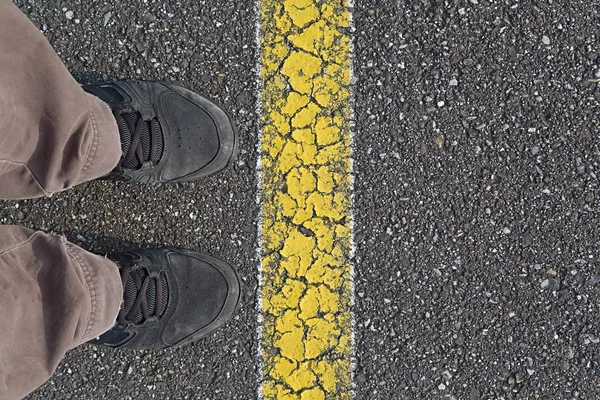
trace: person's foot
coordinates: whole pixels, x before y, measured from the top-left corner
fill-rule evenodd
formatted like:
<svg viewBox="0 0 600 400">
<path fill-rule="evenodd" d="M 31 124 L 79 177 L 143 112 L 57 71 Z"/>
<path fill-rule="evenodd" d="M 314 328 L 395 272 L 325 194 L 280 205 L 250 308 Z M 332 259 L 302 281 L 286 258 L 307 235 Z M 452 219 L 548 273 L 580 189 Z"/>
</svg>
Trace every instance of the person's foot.
<svg viewBox="0 0 600 400">
<path fill-rule="evenodd" d="M 225 262 L 207 255 L 191 251 L 172 248 L 156 248 L 133 252 L 117 253 L 108 256 L 119 266 L 124 289 L 123 300 L 116 324 L 113 328 L 89 343 L 124 349 L 161 349 L 186 345 L 212 333 L 232 317 L 240 298 L 240 281 L 234 269 Z"/>
<path fill-rule="evenodd" d="M 128 81 L 110 82 L 82 86 L 85 91 L 98 97 L 111 106 L 119 128 L 122 150 L 122 156 L 116 168 L 104 178 L 149 183 L 157 183 L 194 180 L 220 172 L 233 162 L 238 148 L 238 136 L 234 125 L 226 113 L 211 101 L 189 90 L 170 83 L 129 80 Z"/>
</svg>

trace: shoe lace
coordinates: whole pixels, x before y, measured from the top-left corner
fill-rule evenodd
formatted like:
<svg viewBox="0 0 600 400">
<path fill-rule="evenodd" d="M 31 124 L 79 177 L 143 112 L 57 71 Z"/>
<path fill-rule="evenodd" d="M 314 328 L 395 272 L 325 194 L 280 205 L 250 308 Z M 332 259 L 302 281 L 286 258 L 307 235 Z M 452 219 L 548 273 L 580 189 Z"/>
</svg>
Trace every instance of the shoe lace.
<svg viewBox="0 0 600 400">
<path fill-rule="evenodd" d="M 135 268 L 131 266 L 125 266 L 121 268 L 121 276 L 123 288 L 123 302 L 117 318 L 118 323 L 124 325 L 128 323 L 138 324 L 142 324 L 152 317 L 156 317 L 160 318 L 164 313 L 166 309 L 168 295 L 168 291 L 165 274 L 161 273 L 157 276 L 150 276 L 145 268 Z"/>
<path fill-rule="evenodd" d="M 123 155 L 119 164 L 120 167 L 130 169 L 140 169 L 145 162 L 150 161 L 154 163 L 158 163 L 162 156 L 164 146 L 162 129 L 158 121 L 154 118 L 150 120 L 144 120 L 139 112 L 128 110 L 120 110 L 114 109 L 113 113 L 118 125 Z"/>
</svg>

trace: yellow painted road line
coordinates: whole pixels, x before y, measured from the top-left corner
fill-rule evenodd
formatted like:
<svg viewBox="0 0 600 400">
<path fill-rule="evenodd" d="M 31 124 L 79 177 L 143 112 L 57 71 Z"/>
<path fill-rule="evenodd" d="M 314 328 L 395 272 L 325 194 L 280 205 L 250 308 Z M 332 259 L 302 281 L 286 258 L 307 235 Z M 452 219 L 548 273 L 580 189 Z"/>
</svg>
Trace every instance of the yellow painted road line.
<svg viewBox="0 0 600 400">
<path fill-rule="evenodd" d="M 352 322 L 351 318 L 352 274 L 350 262 L 351 248 L 350 73 L 351 69 L 350 16 L 348 0 L 259 0 L 260 21 L 261 105 L 262 135 L 260 147 L 261 188 L 261 301 L 262 322 L 261 331 L 261 395 L 268 399 L 350 399 L 351 395 Z"/>
</svg>

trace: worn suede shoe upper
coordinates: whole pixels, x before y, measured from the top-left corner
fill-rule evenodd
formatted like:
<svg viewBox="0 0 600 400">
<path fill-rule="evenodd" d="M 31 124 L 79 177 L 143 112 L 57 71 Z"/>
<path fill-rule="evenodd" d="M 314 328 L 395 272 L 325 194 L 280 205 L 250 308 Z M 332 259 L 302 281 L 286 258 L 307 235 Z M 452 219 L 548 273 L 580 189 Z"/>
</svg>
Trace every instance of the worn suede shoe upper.
<svg viewBox="0 0 600 400">
<path fill-rule="evenodd" d="M 193 180 L 220 172 L 234 160 L 238 145 L 238 137 L 235 127 L 225 112 L 211 101 L 189 90 L 170 83 L 129 80 L 130 81 L 110 82 L 83 86 L 83 89 L 105 101 L 112 109 L 119 128 L 123 153 L 118 166 L 106 178 L 150 183 Z"/>
<path fill-rule="evenodd" d="M 109 256 L 119 266 L 124 290 L 122 306 L 115 327 L 90 343 L 118 348 L 141 349 L 161 349 L 185 345 L 208 335 L 230 319 L 240 299 L 240 282 L 235 270 L 225 262 L 207 255 L 195 252 L 170 248 L 157 248 L 125 253 L 120 253 Z"/>
</svg>

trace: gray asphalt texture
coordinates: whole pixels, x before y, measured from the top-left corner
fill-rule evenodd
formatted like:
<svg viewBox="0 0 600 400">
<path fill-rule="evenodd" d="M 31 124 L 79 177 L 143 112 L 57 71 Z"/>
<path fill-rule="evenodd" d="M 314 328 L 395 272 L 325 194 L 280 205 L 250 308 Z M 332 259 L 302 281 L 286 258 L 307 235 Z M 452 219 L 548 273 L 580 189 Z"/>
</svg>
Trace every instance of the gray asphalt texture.
<svg viewBox="0 0 600 400">
<path fill-rule="evenodd" d="M 356 277 L 356 399 L 600 399 L 600 197 L 598 183 L 600 152 L 600 74 L 600 8 L 597 1 L 507 1 L 356 0 L 354 11 L 355 127 L 354 134 Z M 120 352 L 86 346 L 72 351 L 49 382 L 32 395 L 30 399 L 145 399 L 150 398 L 253 399 L 257 391 L 256 322 L 257 261 L 256 257 L 256 145 L 258 133 L 254 2 L 216 1 L 137 2 L 120 0 L 117 4 L 98 1 L 31 1 L 19 4 L 48 37 L 69 69 L 89 81 L 116 78 L 174 79 L 207 95 L 226 107 L 240 128 L 242 143 L 239 161 L 222 176 L 196 183 L 155 187 L 93 182 L 49 199 L 4 203 L 0 209 L 0 221 L 63 234 L 76 243 L 95 252 L 165 243 L 211 252 L 236 265 L 245 283 L 244 302 L 235 320 L 224 329 L 195 345 L 167 352 Z"/>
<path fill-rule="evenodd" d="M 587 80 L 600 77 L 600 7 L 597 1 L 398 1 L 358 0 L 355 13 L 355 99 L 356 243 L 357 399 L 600 399 L 600 284 L 599 235 L 600 85 Z"/>
</svg>

